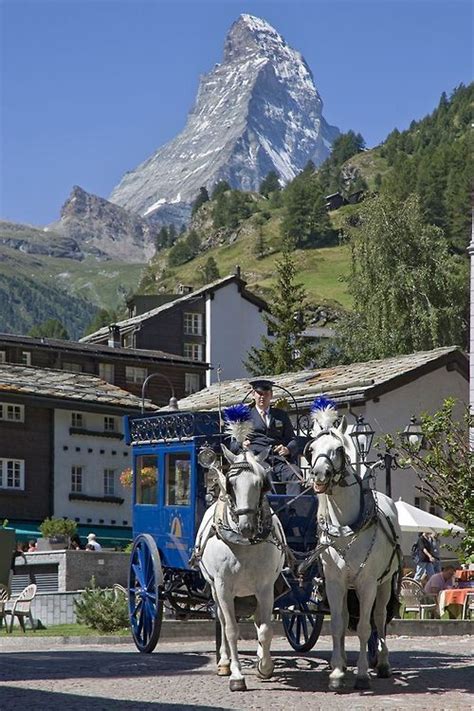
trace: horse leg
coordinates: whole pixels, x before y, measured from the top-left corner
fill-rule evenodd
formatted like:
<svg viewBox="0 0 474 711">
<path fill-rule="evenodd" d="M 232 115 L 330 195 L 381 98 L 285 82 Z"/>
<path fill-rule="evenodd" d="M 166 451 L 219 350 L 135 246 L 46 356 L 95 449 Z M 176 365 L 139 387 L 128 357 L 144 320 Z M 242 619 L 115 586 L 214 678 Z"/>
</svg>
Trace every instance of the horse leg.
<svg viewBox="0 0 474 711">
<path fill-rule="evenodd" d="M 376 583 L 370 583 L 366 580 L 366 587 L 362 588 L 358 586 L 356 591 L 359 599 L 359 622 L 357 626 L 357 634 L 359 638 L 360 649 L 357 666 L 357 675 L 354 688 L 359 689 L 370 689 L 370 681 L 368 673 L 368 667 L 367 644 L 371 631 L 371 627 L 370 618 L 376 595 L 377 590 Z"/>
<path fill-rule="evenodd" d="M 222 676 L 230 676 L 230 652 L 226 634 L 225 631 L 225 619 L 219 604 L 216 602 L 216 610 L 221 629 L 221 642 L 219 650 L 219 658 L 217 666 L 217 675 Z M 215 591 L 213 591 L 213 598 L 216 600 Z"/>
<path fill-rule="evenodd" d="M 257 655 L 258 659 L 257 664 L 257 671 L 260 677 L 264 679 L 268 679 L 273 675 L 274 663 L 270 654 L 270 650 L 273 633 L 271 622 L 274 596 L 273 595 L 273 583 L 261 589 L 256 594 L 258 605 L 258 613 L 256 619 L 257 634 L 258 640 Z"/>
<path fill-rule="evenodd" d="M 238 656 L 237 642 L 238 640 L 238 626 L 235 615 L 235 610 L 234 597 L 230 592 L 225 590 L 223 581 L 215 585 L 216 603 L 220 609 L 222 614 L 224 623 L 223 630 L 229 646 L 231 660 L 230 665 L 231 676 L 230 676 L 229 687 L 231 691 L 246 691 L 246 683 L 241 671 L 241 667 Z"/>
<path fill-rule="evenodd" d="M 331 623 L 331 629 L 333 644 L 333 650 L 330 663 L 332 670 L 329 677 L 329 689 L 336 690 L 342 687 L 345 672 L 345 662 L 342 644 L 346 630 L 345 626 L 346 622 L 346 618 L 343 608 L 346 595 L 345 589 L 340 583 L 333 580 L 326 579 L 326 586 L 327 596 L 330 603 Z"/>
<path fill-rule="evenodd" d="M 343 629 L 342 634 L 340 640 L 341 649 L 341 653 L 343 661 L 343 668 L 345 672 L 347 669 L 347 657 L 345 649 L 345 639 L 348 628 L 349 622 L 349 613 L 347 601 L 348 592 L 346 589 L 346 593 L 344 597 L 342 608 L 343 625 Z"/>
<path fill-rule="evenodd" d="M 391 676 L 391 671 L 389 661 L 388 650 L 385 637 L 386 633 L 386 609 L 390 598 L 392 586 L 392 581 L 389 577 L 377 590 L 374 612 L 374 622 L 377 628 L 378 642 L 377 676 L 381 678 L 387 678 Z"/>
</svg>

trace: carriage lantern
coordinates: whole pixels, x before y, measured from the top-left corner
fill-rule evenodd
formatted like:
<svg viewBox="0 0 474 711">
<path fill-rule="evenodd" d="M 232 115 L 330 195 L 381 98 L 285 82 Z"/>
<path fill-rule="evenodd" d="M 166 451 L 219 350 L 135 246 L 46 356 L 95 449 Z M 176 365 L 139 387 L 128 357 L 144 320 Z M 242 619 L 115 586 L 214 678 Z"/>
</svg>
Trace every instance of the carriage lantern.
<svg viewBox="0 0 474 711">
<path fill-rule="evenodd" d="M 424 439 L 422 429 L 415 416 L 411 416 L 409 425 L 406 426 L 401 434 L 401 436 L 407 448 L 417 453 L 422 447 Z"/>
<path fill-rule="evenodd" d="M 363 463 L 364 462 L 371 447 L 373 438 L 375 434 L 370 425 L 364 421 L 364 416 L 359 415 L 350 435 L 354 442 L 358 453 Z"/>
</svg>

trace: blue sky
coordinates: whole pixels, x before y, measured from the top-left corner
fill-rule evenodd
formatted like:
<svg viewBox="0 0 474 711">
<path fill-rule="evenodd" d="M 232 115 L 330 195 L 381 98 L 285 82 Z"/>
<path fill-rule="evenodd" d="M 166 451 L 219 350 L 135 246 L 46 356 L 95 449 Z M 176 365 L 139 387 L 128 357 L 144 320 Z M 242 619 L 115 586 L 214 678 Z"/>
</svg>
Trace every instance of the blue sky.
<svg viewBox="0 0 474 711">
<path fill-rule="evenodd" d="M 413 118 L 421 118 L 435 107 L 442 91 L 472 80 L 471 3 L 463 0 L 309 0 L 260 0 L 246 2 L 234 0 L 7 0 L 1 1 L 1 153 L 0 216 L 4 219 L 42 225 L 57 219 L 60 208 L 74 184 L 106 198 L 125 172 L 135 167 L 182 128 L 195 96 L 200 75 L 210 70 L 221 58 L 226 31 L 242 11 L 265 18 L 307 59 L 324 102 L 324 117 L 342 130 L 353 129 L 362 133 L 369 147 L 381 142 L 394 127 L 405 129 Z"/>
</svg>

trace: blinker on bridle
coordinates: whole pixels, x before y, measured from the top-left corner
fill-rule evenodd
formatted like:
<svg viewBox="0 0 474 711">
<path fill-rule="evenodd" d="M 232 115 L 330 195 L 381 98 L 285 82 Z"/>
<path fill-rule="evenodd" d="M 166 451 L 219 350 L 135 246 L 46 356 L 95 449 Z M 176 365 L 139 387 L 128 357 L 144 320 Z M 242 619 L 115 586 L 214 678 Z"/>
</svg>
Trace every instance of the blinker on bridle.
<svg viewBox="0 0 474 711">
<path fill-rule="evenodd" d="M 256 508 L 251 508 L 235 509 L 235 498 L 233 490 L 231 486 L 229 486 L 230 480 L 235 478 L 245 471 L 254 472 L 251 466 L 248 462 L 237 462 L 232 464 L 230 469 L 226 476 L 226 484 L 229 508 L 232 515 L 236 517 L 243 515 L 256 514 L 259 510 L 261 508 L 263 496 L 267 490 L 264 483 L 262 487 L 258 504 Z"/>
<path fill-rule="evenodd" d="M 323 452 L 317 455 L 314 461 L 310 458 L 310 459 L 311 473 L 319 459 L 325 459 L 330 465 L 331 469 L 330 482 L 335 479 L 336 475 L 340 476 L 345 472 L 346 464 L 346 456 L 343 444 L 342 444 L 334 450 L 342 454 L 342 460 L 341 467 L 337 469 L 335 468 L 334 463 L 330 456 Z M 304 452 L 305 458 L 307 454 L 307 450 L 310 450 L 310 456 L 311 457 L 311 452 L 310 447 L 316 440 L 325 435 L 334 435 L 334 432 L 329 429 L 322 429 L 306 446 Z"/>
</svg>

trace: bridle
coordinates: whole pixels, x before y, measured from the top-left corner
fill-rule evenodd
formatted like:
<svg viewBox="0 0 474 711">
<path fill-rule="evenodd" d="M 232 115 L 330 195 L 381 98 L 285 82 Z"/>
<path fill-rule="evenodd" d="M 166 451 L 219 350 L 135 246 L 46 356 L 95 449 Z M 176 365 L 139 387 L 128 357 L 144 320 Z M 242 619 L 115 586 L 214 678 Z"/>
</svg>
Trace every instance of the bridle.
<svg viewBox="0 0 474 711">
<path fill-rule="evenodd" d="M 313 473 L 315 466 L 319 459 L 323 459 L 330 464 L 331 472 L 328 478 L 328 485 L 326 491 L 330 491 L 333 484 L 341 484 L 347 473 L 347 465 L 348 461 L 343 442 L 338 434 L 335 430 L 327 429 L 323 429 L 305 445 L 303 454 L 310 464 L 311 473 Z M 341 442 L 340 446 L 334 451 L 340 455 L 341 465 L 337 468 L 335 467 L 334 462 L 329 455 L 324 452 L 319 453 L 313 461 L 311 448 L 314 442 L 325 435 L 335 436 Z"/>
<path fill-rule="evenodd" d="M 244 515 L 257 515 L 261 509 L 264 495 L 269 491 L 271 487 L 267 476 L 261 488 L 258 504 L 253 508 L 236 508 L 235 495 L 233 487 L 231 484 L 232 480 L 243 474 L 246 471 L 256 474 L 251 464 L 247 462 L 236 462 L 231 465 L 230 471 L 226 473 L 226 501 L 232 518 L 236 521 L 239 516 Z"/>
</svg>

